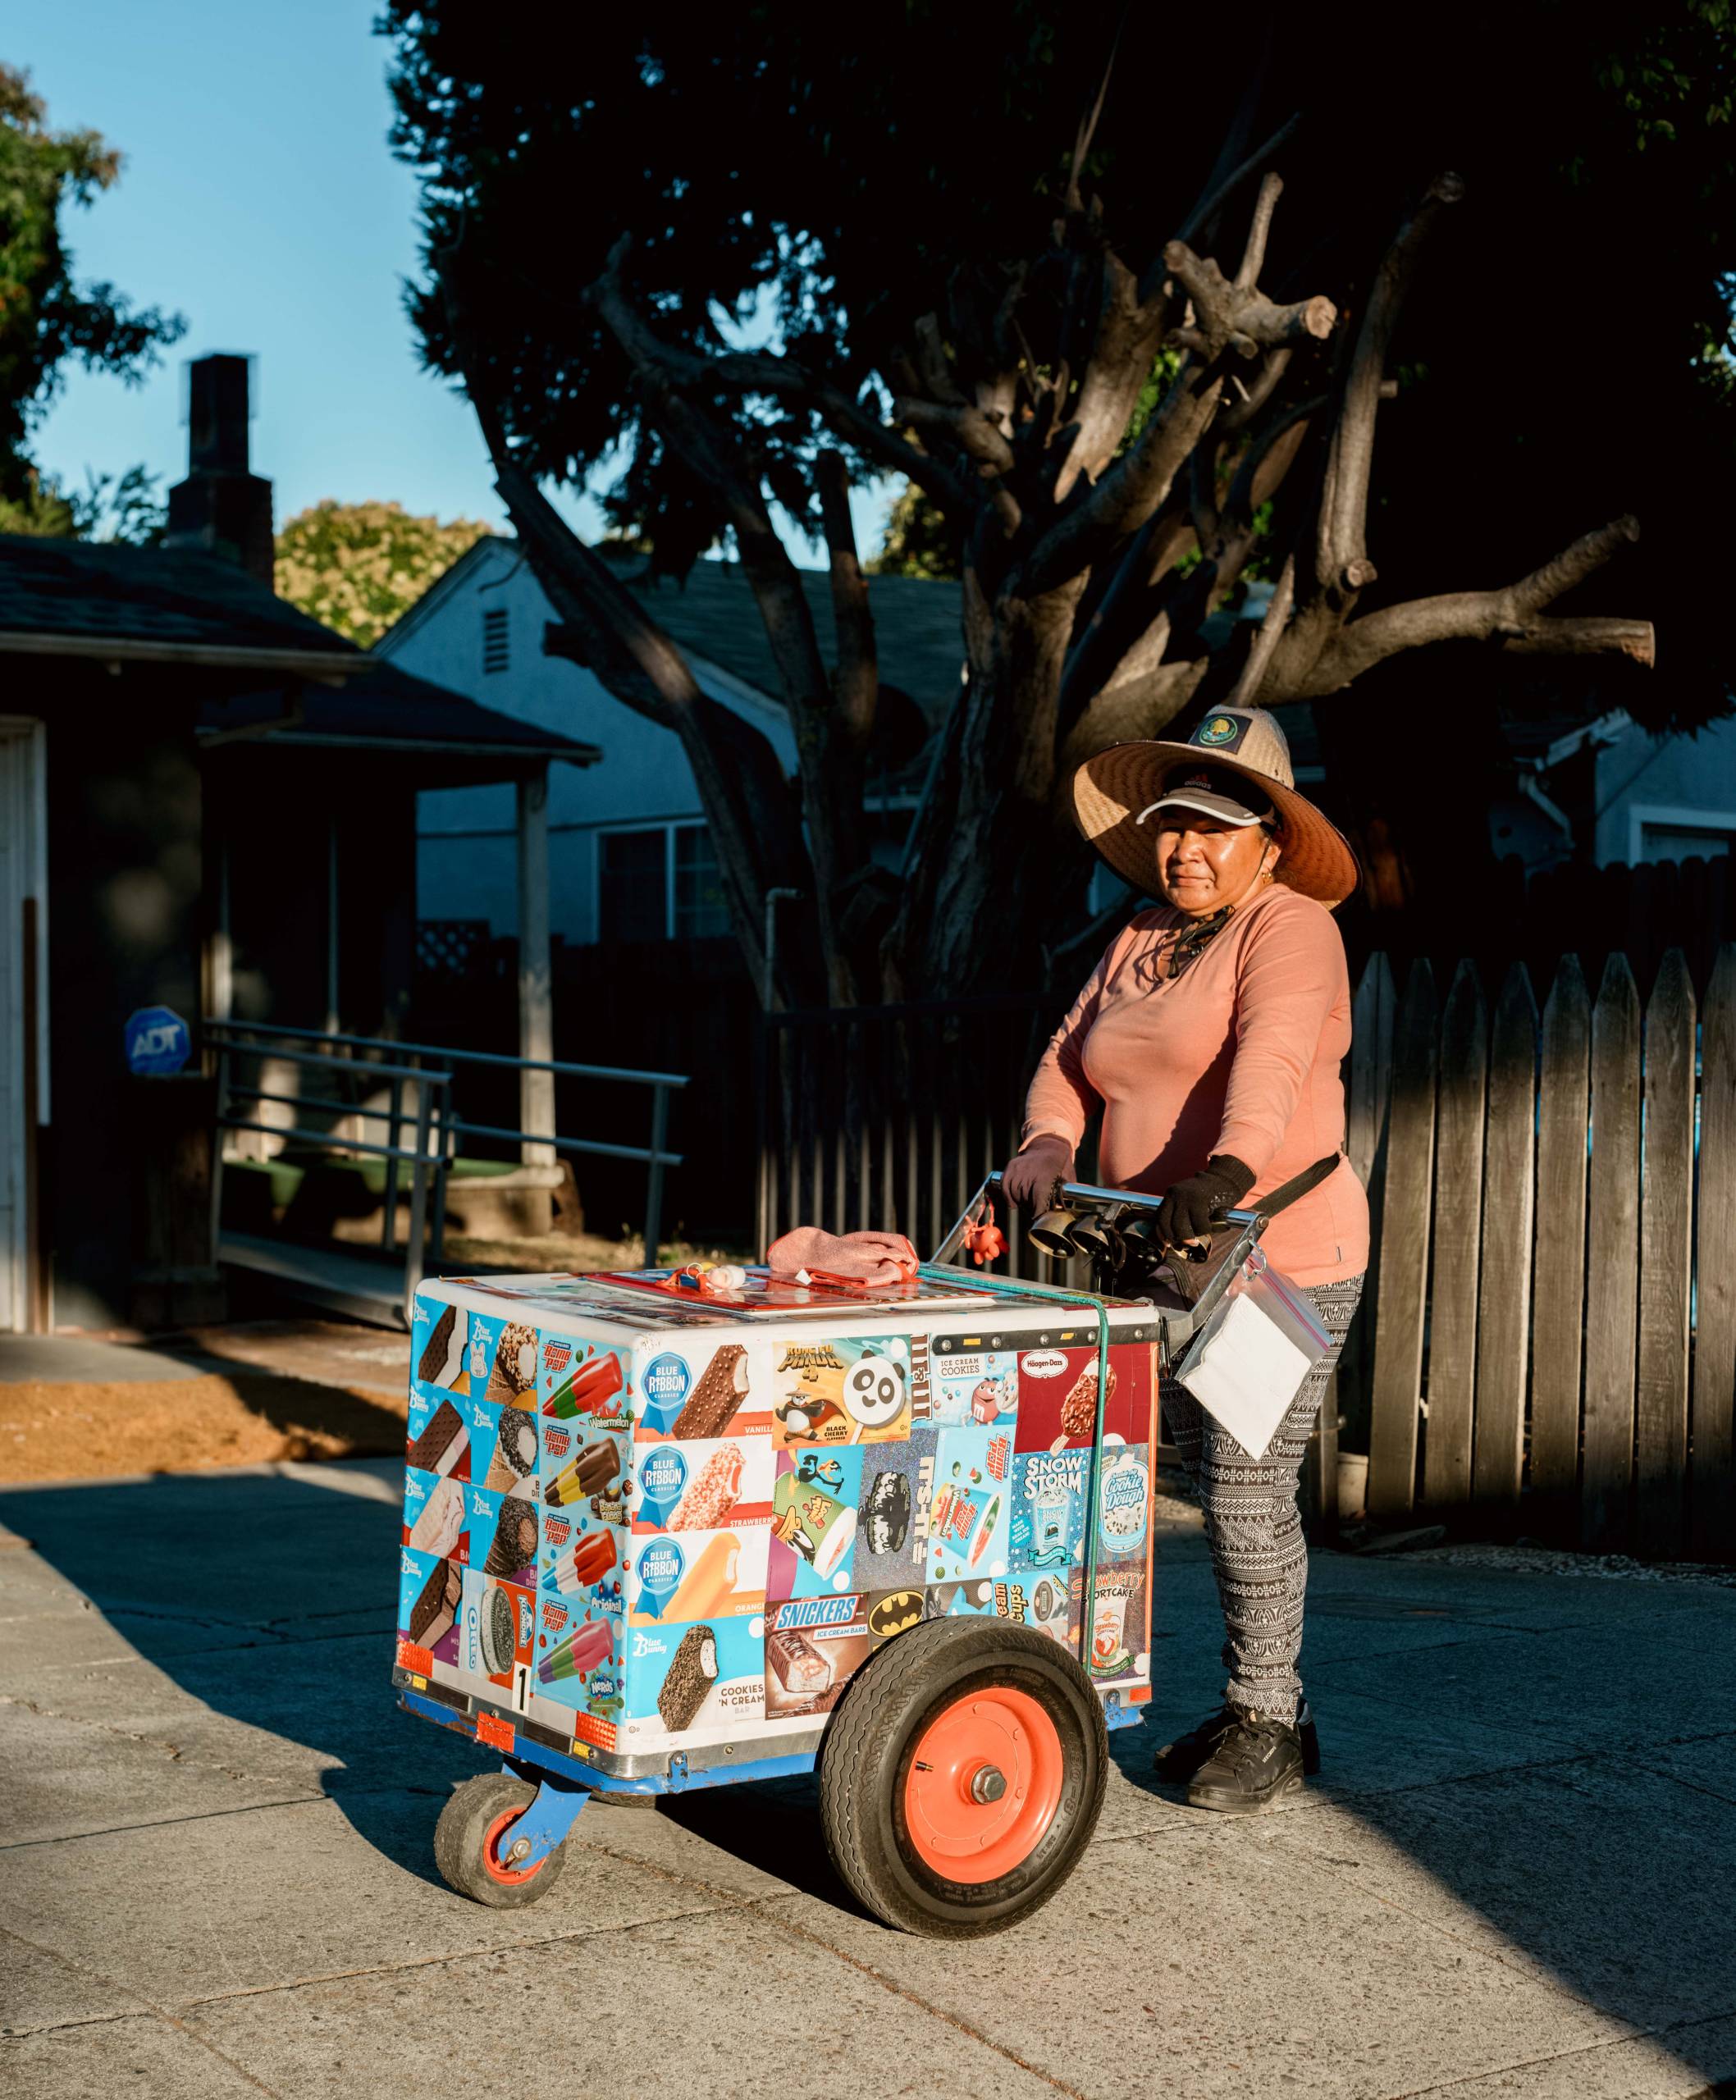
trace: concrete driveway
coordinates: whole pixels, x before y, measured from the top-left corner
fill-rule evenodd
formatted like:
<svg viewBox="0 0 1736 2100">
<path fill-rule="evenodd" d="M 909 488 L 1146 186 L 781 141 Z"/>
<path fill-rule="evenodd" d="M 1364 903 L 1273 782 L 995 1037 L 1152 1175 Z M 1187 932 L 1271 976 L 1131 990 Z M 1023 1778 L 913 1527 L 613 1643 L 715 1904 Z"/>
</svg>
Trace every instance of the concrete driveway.
<svg viewBox="0 0 1736 2100">
<path fill-rule="evenodd" d="M 807 1785 L 719 1790 L 654 1811 L 597 1806 L 580 1819 L 564 1879 L 539 1907 L 502 1915 L 458 1900 L 434 1878 L 430 1834 L 446 1790 L 482 1764 L 473 1748 L 396 1712 L 388 1687 L 399 1468 L 358 1461 L 8 1491 L 0 1495 L 0 2092 L 75 2096 L 409 2095 L 935 2096 L 1495 2096 L 1574 2100 L 1706 2093 L 1736 2075 L 1736 1593 L 1716 1582 L 1519 1572 L 1474 1556 L 1314 1557 L 1308 1667 L 1327 1771 L 1296 1806 L 1239 1824 L 1193 1814 L 1149 1778 L 1150 1745 L 1215 1703 L 1217 1630 L 1204 1545 L 1189 1513 L 1173 1510 L 1159 1541 L 1159 1696 L 1152 1725 L 1115 1737 L 1121 1767 L 1086 1865 L 1045 1911 L 1005 1937 L 949 1948 L 889 1933 L 852 1909 L 824 1860 Z"/>
</svg>

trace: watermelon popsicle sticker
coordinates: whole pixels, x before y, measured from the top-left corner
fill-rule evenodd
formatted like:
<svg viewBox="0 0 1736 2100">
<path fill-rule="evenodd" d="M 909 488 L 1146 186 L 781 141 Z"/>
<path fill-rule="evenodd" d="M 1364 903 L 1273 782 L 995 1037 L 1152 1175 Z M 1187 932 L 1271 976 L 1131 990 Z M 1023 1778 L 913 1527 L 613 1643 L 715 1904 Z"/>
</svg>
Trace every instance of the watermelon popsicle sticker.
<svg viewBox="0 0 1736 2100">
<path fill-rule="evenodd" d="M 607 1620 L 592 1620 L 583 1623 L 569 1638 L 537 1664 L 538 1678 L 546 1684 L 585 1675 L 610 1658 L 613 1650 L 613 1632 Z"/>
<path fill-rule="evenodd" d="M 599 1413 L 623 1387 L 624 1376 L 619 1359 L 613 1351 L 605 1350 L 575 1367 L 566 1380 L 554 1390 L 544 1404 L 544 1413 L 563 1420 Z"/>
</svg>

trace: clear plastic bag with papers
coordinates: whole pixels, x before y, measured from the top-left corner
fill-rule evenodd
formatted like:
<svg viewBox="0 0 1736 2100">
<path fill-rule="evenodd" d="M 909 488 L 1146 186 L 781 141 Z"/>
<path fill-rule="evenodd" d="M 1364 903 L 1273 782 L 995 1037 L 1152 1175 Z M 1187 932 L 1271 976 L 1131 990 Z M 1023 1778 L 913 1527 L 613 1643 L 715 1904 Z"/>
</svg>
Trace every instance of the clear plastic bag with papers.
<svg viewBox="0 0 1736 2100">
<path fill-rule="evenodd" d="M 1306 1376 L 1331 1348 L 1331 1335 L 1300 1288 L 1272 1268 L 1256 1247 L 1186 1352 L 1174 1375 L 1254 1459 L 1262 1459 Z"/>
</svg>

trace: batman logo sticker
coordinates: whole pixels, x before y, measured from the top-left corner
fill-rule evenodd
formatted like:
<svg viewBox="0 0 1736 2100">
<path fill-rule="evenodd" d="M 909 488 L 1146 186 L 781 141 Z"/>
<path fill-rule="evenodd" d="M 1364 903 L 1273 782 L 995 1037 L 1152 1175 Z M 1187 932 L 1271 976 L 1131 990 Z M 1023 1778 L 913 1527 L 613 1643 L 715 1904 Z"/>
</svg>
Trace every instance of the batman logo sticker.
<svg viewBox="0 0 1736 2100">
<path fill-rule="evenodd" d="M 887 1638 L 910 1629 L 922 1620 L 924 1608 L 923 1592 L 913 1589 L 888 1593 L 877 1600 L 869 1611 L 867 1624 L 872 1634 Z"/>
</svg>

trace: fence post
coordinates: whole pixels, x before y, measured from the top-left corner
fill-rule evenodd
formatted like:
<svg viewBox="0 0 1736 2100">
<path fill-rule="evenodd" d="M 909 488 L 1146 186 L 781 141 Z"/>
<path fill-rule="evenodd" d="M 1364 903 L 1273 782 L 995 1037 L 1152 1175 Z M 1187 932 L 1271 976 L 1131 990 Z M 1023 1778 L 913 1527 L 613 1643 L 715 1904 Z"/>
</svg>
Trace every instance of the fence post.
<svg viewBox="0 0 1736 2100">
<path fill-rule="evenodd" d="M 1507 972 L 1496 1011 L 1491 1044 L 1478 1331 L 1473 1481 L 1474 1500 L 1486 1509 L 1513 1510 L 1519 1502 L 1522 1473 L 1534 1217 L 1533 1175 L 1537 1098 L 1537 1013 L 1528 975 L 1517 962 Z"/>
<path fill-rule="evenodd" d="M 652 1157 L 648 1167 L 645 1230 L 645 1267 L 656 1267 L 658 1245 L 660 1236 L 664 1171 L 663 1154 L 665 1149 L 668 1115 L 668 1090 L 660 1081 L 654 1085 L 651 1145 Z"/>
<path fill-rule="evenodd" d="M 1382 1255 L 1371 1415 L 1368 1509 L 1371 1516 L 1404 1515 L 1413 1507 L 1424 1322 L 1436 1102 L 1436 998 L 1432 972 L 1426 959 L 1412 966 L 1394 1034 Z"/>
<path fill-rule="evenodd" d="M 1736 947 L 1724 946 L 1714 966 L 1703 1012 L 1701 1092 L 1700 1166 L 1696 1279 L 1697 1327 L 1693 1353 L 1691 1550 L 1701 1559 L 1736 1559 L 1736 1422 L 1733 1422 L 1733 1395 L 1736 1395 Z"/>
<path fill-rule="evenodd" d="M 403 1080 L 395 1077 L 391 1081 L 389 1091 L 390 1107 L 387 1143 L 392 1155 L 386 1159 L 381 1245 L 389 1253 L 395 1244 L 395 1211 L 399 1180 L 399 1162 L 395 1155 L 399 1149 L 403 1107 Z M 362 1134 L 366 1135 L 365 1124 Z"/>
<path fill-rule="evenodd" d="M 1436 1134 L 1432 1285 L 1430 1300 L 1427 1428 L 1423 1454 L 1423 1502 L 1436 1509 L 1462 1507 L 1469 1499 L 1471 1477 L 1487 1055 L 1487 1018 L 1476 966 L 1462 959 L 1450 988 L 1442 1020 Z"/>
<path fill-rule="evenodd" d="M 1661 961 L 1645 1020 L 1643 1080 L 1644 1101 L 1636 1427 L 1635 1545 L 1638 1552 L 1658 1557 L 1680 1553 L 1686 1531 L 1691 1244 L 1695 1087 L 1696 1002 L 1686 956 L 1672 947 Z"/>
<path fill-rule="evenodd" d="M 416 1156 L 413 1164 L 409 1228 L 405 1254 L 404 1313 L 407 1324 L 411 1324 L 414 1297 L 423 1276 L 425 1258 L 424 1238 L 432 1118 L 432 1095 L 424 1079 L 418 1081 L 415 1139 Z"/>
<path fill-rule="evenodd" d="M 1605 1550 L 1627 1543 L 1632 1483 L 1638 1310 L 1640 1107 L 1640 1013 L 1636 985 L 1626 956 L 1616 950 L 1608 957 L 1592 1022 L 1592 1111 L 1593 1137 L 1590 1165 L 1589 1282 L 1586 1318 L 1586 1370 L 1581 1518 L 1581 1542 L 1591 1550 Z"/>
<path fill-rule="evenodd" d="M 1530 1473 L 1533 1523 L 1539 1528 L 1576 1536 L 1585 1295 L 1591 1018 L 1588 988 L 1577 956 L 1563 956 L 1544 1007 L 1541 1035 Z"/>
</svg>

